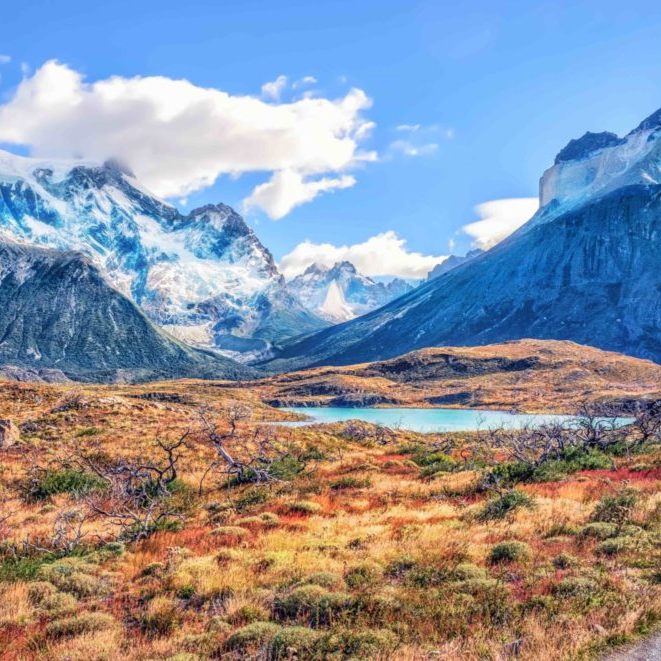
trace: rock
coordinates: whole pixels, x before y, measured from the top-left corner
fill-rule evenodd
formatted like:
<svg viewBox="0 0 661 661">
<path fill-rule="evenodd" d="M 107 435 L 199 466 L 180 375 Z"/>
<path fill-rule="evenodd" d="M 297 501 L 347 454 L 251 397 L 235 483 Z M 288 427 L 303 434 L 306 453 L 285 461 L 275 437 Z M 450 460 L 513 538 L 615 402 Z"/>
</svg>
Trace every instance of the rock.
<svg viewBox="0 0 661 661">
<path fill-rule="evenodd" d="M 0 450 L 5 449 L 17 443 L 20 439 L 20 433 L 18 428 L 10 419 L 0 419 Z"/>
</svg>

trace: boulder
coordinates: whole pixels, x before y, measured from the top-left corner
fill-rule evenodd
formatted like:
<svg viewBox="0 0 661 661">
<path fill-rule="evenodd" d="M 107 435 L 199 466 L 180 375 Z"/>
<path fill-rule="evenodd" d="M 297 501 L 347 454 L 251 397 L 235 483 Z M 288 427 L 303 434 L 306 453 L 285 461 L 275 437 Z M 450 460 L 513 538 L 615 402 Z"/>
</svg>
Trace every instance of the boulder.
<svg viewBox="0 0 661 661">
<path fill-rule="evenodd" d="M 10 419 L 0 419 L 0 450 L 5 449 L 15 444 L 20 439 L 20 433 L 18 428 Z"/>
</svg>

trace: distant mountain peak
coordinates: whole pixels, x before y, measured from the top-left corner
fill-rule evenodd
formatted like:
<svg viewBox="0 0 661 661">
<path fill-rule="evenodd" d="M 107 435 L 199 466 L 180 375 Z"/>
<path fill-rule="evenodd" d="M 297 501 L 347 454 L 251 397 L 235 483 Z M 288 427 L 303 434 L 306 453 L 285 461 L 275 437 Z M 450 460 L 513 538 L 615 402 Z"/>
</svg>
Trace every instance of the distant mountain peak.
<svg viewBox="0 0 661 661">
<path fill-rule="evenodd" d="M 643 131 L 653 130 L 661 127 L 661 107 L 641 122 L 632 132 L 633 133 Z"/>
</svg>

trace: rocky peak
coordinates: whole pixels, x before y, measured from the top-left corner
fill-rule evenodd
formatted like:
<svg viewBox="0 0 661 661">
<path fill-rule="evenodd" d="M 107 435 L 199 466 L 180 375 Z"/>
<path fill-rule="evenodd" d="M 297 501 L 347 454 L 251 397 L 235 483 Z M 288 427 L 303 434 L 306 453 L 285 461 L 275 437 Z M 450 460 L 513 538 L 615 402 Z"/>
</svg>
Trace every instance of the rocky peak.
<svg viewBox="0 0 661 661">
<path fill-rule="evenodd" d="M 594 133 L 588 131 L 581 137 L 577 139 L 572 139 L 557 155 L 554 162 L 556 164 L 568 161 L 579 160 L 588 156 L 597 150 L 622 144 L 625 140 L 618 137 L 615 133 L 609 132 Z"/>
<path fill-rule="evenodd" d="M 661 128 L 661 107 L 640 123 L 631 133 L 634 133 Z"/>
</svg>

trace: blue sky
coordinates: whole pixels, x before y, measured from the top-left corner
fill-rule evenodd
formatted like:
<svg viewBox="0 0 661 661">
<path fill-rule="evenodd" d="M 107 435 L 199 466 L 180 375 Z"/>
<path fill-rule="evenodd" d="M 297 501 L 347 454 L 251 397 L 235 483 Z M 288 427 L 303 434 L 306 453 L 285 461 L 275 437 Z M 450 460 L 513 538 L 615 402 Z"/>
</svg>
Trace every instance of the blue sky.
<svg viewBox="0 0 661 661">
<path fill-rule="evenodd" d="M 4 13 L 0 53 L 12 59 L 0 65 L 2 104 L 12 103 L 21 80 L 31 78 L 47 61 L 56 60 L 91 83 L 117 76 L 126 79 L 155 76 L 187 80 L 201 88 L 213 88 L 237 97 L 251 96 L 276 106 L 299 100 L 306 90 L 328 102 L 345 98 L 354 87 L 369 98 L 360 111 L 361 131 L 353 124 L 354 155 L 337 168 L 325 165 L 305 181 L 334 180 L 329 189 L 272 221 L 259 205 L 248 209 L 247 218 L 278 260 L 306 239 L 315 244 L 360 244 L 388 230 L 407 242 L 405 249 L 433 256 L 448 254 L 450 241 L 459 254 L 469 248 L 472 240 L 460 227 L 479 219 L 475 206 L 492 200 L 535 197 L 539 177 L 565 142 L 589 130 L 628 131 L 661 105 L 661 9 L 658 2 L 603 0 L 599 2 L 393 2 L 387 1 L 281 2 L 144 1 L 101 3 L 32 0 Z M 250 166 L 237 177 L 221 173 L 215 184 L 186 194 L 188 208 L 207 202 L 223 201 L 239 208 L 281 165 L 259 168 Z M 8 145 L 15 151 L 55 149 L 41 134 L 55 129 L 46 122 L 42 130 L 24 126 L 25 143 Z M 263 84 L 287 76 L 279 98 L 262 91 Z M 158 161 L 158 144 L 150 153 Z"/>
</svg>

